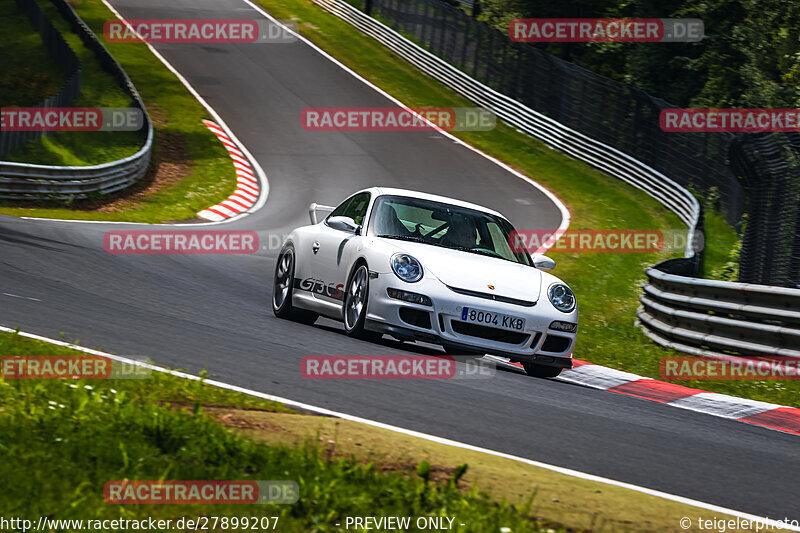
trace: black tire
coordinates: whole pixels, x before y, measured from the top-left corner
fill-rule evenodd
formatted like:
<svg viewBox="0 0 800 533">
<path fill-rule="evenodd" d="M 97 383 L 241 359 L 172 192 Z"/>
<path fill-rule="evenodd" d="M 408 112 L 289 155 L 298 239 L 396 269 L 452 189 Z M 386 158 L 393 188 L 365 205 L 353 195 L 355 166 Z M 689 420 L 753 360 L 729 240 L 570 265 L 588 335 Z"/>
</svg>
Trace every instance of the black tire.
<svg viewBox="0 0 800 533">
<path fill-rule="evenodd" d="M 540 378 L 554 378 L 561 374 L 562 368 L 538 364 L 530 362 L 523 362 L 523 367 L 527 375 L 530 376 Z"/>
<path fill-rule="evenodd" d="M 297 309 L 292 306 L 292 296 L 294 281 L 295 259 L 293 247 L 289 246 L 283 250 L 279 255 L 275 270 L 273 281 L 272 304 L 273 313 L 276 317 L 295 321 L 310 325 L 314 323 L 319 316 L 318 314 L 307 310 Z"/>
<path fill-rule="evenodd" d="M 369 331 L 364 328 L 367 313 L 369 296 L 369 272 L 366 263 L 357 263 L 349 277 L 345 289 L 342 312 L 345 331 L 348 336 L 375 342 L 381 340 L 382 334 L 377 332 Z"/>
</svg>

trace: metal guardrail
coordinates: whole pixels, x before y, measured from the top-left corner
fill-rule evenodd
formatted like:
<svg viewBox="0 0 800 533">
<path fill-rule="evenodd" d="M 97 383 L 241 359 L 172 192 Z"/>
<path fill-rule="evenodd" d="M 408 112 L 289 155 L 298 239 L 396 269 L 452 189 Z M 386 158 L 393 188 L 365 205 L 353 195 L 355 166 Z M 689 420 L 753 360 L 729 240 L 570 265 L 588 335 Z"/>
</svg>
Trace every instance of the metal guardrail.
<svg viewBox="0 0 800 533">
<path fill-rule="evenodd" d="M 48 199 L 86 198 L 90 193 L 107 194 L 128 187 L 146 175 L 150 159 L 151 142 L 147 143 L 141 150 L 132 156 L 106 164 L 91 166 L 53 166 L 6 162 L 0 162 L 0 198 L 19 199 Z"/>
<path fill-rule="evenodd" d="M 133 105 L 141 110 L 145 121 L 142 129 L 143 145 L 134 155 L 113 162 L 90 166 L 54 166 L 0 161 L 0 198 L 19 200 L 46 199 L 82 199 L 92 193 L 106 194 L 126 188 L 140 179 L 146 174 L 150 161 L 154 135 L 152 123 L 141 98 L 130 79 L 121 66 L 110 54 L 91 30 L 78 16 L 66 0 L 52 0 L 61 13 L 88 48 L 92 49 L 105 69 L 113 75 L 123 89 L 133 99 Z"/>
<path fill-rule="evenodd" d="M 430 76 L 483 107 L 490 110 L 508 124 L 532 136 L 540 139 L 550 146 L 583 161 L 644 191 L 675 213 L 689 228 L 685 257 L 695 257 L 695 232 L 701 224 L 702 211 L 696 198 L 686 189 L 653 168 L 614 148 L 593 139 L 562 124 L 479 82 L 382 23 L 366 15 L 343 0 L 312 0 L 317 4 L 373 38 Z"/>
<path fill-rule="evenodd" d="M 645 271 L 649 281 L 643 286 L 644 292 L 640 297 L 641 305 L 637 312 L 639 322 L 647 336 L 659 345 L 694 355 L 718 358 L 737 356 L 752 356 L 772 357 L 779 356 L 800 357 L 800 289 L 693 278 L 663 271 L 663 263 Z"/>
</svg>

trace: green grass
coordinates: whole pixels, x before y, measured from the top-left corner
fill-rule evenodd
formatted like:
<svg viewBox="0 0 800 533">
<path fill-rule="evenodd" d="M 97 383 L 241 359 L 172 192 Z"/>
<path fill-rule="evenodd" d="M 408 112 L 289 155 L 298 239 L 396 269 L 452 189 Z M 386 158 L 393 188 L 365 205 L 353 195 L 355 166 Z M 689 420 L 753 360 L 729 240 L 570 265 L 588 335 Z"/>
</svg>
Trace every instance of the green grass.
<svg viewBox="0 0 800 533">
<path fill-rule="evenodd" d="M 713 237 L 706 242 L 704 261 L 703 277 L 714 279 L 725 279 L 731 281 L 737 281 L 734 274 L 738 272 L 738 261 L 732 261 L 732 254 L 740 241 L 734 228 L 728 225 L 722 213 L 715 210 L 706 210 L 705 224 L 706 228 L 706 235 Z"/>
<path fill-rule="evenodd" d="M 728 259 L 730 252 L 737 240 L 737 236 L 735 230 L 726 223 L 722 214 L 716 211 L 707 211 L 705 217 L 706 233 L 715 237 L 707 242 L 704 251 L 704 275 L 707 275 L 722 266 Z"/>
<path fill-rule="evenodd" d="M 104 380 L 82 380 L 80 384 L 88 384 L 101 393 L 107 394 L 111 387 L 125 393 L 129 399 L 139 402 L 147 401 L 152 402 L 195 403 L 206 405 L 221 405 L 242 408 L 249 408 L 280 412 L 294 412 L 281 404 L 210 386 L 196 380 L 189 380 L 163 373 L 153 372 L 146 379 Z M 19 355 L 82 355 L 77 351 L 10 333 L 0 332 L 0 356 Z M 46 389 L 51 386 L 62 387 L 42 381 L 42 386 Z"/>
<path fill-rule="evenodd" d="M 651 343 L 634 324 L 642 284 L 645 280 L 644 269 L 672 256 L 666 253 L 656 254 L 571 254 L 553 253 L 557 266 L 555 273 L 570 284 L 578 298 L 581 317 L 575 358 L 659 379 L 659 362 L 662 357 L 680 355 Z M 488 132 L 454 132 L 457 136 L 526 174 L 556 193 L 567 204 L 572 216 L 571 228 L 686 230 L 677 217 L 645 193 L 591 167 L 549 148 L 543 143 L 499 122 L 497 128 Z M 311 2 L 296 0 L 258 0 L 275 17 L 299 22 L 302 34 L 370 81 L 411 107 L 461 107 L 475 105 L 427 76 L 373 40 Z M 800 407 L 800 382 L 719 382 L 679 382 L 712 391 Z M 736 239 L 735 233 L 718 213 L 709 210 L 706 227 L 706 271 L 710 272 L 724 263 Z"/>
<path fill-rule="evenodd" d="M 678 532 L 679 519 L 694 512 L 690 506 L 622 488 L 570 476 L 520 462 L 429 441 L 356 422 L 295 412 L 283 405 L 155 371 L 146 379 L 100 380 L 0 380 L 0 451 L 11 460 L 0 463 L 0 516 L 14 516 L 36 521 L 39 515 L 58 520 L 128 518 L 177 519 L 184 516 L 280 516 L 278 531 L 340 531 L 344 516 L 455 516 L 458 530 L 496 532 L 505 526 L 516 532 L 556 533 L 565 531 Z M 301 485 L 301 501 L 291 506 L 106 505 L 101 496 L 106 480 L 139 480 L 295 480 Z M 0 359 L 12 355 L 80 355 L 84 353 L 0 331 Z"/>
<path fill-rule="evenodd" d="M 678 525 L 681 517 L 694 514 L 697 508 L 631 490 L 569 476 L 550 470 L 484 453 L 432 442 L 386 430 L 335 418 L 255 411 L 239 411 L 233 415 L 239 425 L 249 424 L 250 428 L 241 430 L 255 440 L 269 444 L 301 445 L 311 440 L 324 443 L 326 453 L 340 457 L 354 456 L 364 462 L 375 462 L 385 469 L 403 470 L 424 460 L 431 465 L 435 478 L 440 479 L 464 464 L 469 464 L 463 479 L 463 485 L 487 492 L 496 500 L 504 498 L 518 507 L 526 507 L 533 493 L 533 514 L 581 531 L 606 532 L 666 533 L 682 531 Z"/>
<path fill-rule="evenodd" d="M 154 372 L 147 380 L 0 380 L 0 448 L 6 460 L 0 462 L 0 515 L 35 520 L 41 515 L 56 519 L 93 519 L 136 518 L 173 519 L 202 516 L 279 516 L 279 531 L 339 531 L 346 516 L 449 516 L 469 525 L 469 532 L 495 532 L 506 526 L 512 530 L 542 532 L 555 526 L 531 516 L 530 509 L 491 500 L 489 496 L 457 486 L 463 470 L 445 482 L 431 481 L 429 464 L 421 461 L 416 473 L 384 473 L 378 466 L 349 457 L 335 457 L 316 445 L 293 446 L 261 444 L 228 429 L 203 413 L 203 406 L 209 404 L 288 412 L 282 406 Z M 226 505 L 109 505 L 103 500 L 103 487 L 108 480 L 290 480 L 298 482 L 301 496 L 297 504 L 256 506 Z M 0 354 L 70 354 L 68 350 L 5 333 L 0 334 Z M 177 409 L 164 401 L 193 403 L 192 409 Z"/>
<path fill-rule="evenodd" d="M 0 55 L 3 59 L 0 63 L 0 107 L 24 107 L 34 105 L 56 94 L 67 78 L 66 74 L 51 57 L 43 44 L 40 36 L 34 30 L 27 17 L 18 10 L 14 0 L 0 0 L 0 33 L 3 37 L 0 41 Z"/>
<path fill-rule="evenodd" d="M 142 96 L 156 128 L 156 142 L 153 154 L 153 167 L 159 167 L 157 186 L 108 210 L 98 198 L 88 202 L 76 202 L 68 206 L 56 203 L 21 204 L 9 201 L 0 201 L 0 214 L 16 216 L 157 223 L 193 219 L 198 211 L 224 200 L 236 187 L 235 170 L 227 153 L 217 139 L 202 123 L 202 119 L 211 119 L 207 112 L 168 69 L 141 43 L 105 43 L 110 52 L 123 66 Z M 139 146 L 125 143 L 107 143 L 108 133 L 87 132 L 80 134 L 72 133 L 49 137 L 37 146 L 26 148 L 29 162 L 85 164 L 112 160 L 123 154 L 135 152 Z M 116 85 L 110 84 L 110 75 L 96 69 L 97 63 L 72 32 L 66 37 L 84 60 L 84 80 L 79 105 L 94 106 L 127 106 L 127 98 Z M 102 40 L 103 23 L 115 16 L 98 0 L 76 0 L 71 3 L 83 19 Z M 131 133 L 116 132 L 120 139 L 126 139 Z M 27 159 L 21 153 L 12 159 Z M 50 3 L 42 0 L 43 8 Z"/>
</svg>

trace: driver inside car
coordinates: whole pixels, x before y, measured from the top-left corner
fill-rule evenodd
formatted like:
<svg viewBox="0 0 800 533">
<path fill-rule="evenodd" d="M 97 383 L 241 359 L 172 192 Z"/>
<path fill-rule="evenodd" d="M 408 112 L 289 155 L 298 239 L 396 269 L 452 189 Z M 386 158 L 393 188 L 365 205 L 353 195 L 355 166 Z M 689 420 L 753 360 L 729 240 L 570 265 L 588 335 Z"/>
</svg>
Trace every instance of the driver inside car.
<svg viewBox="0 0 800 533">
<path fill-rule="evenodd" d="M 449 229 L 442 239 L 442 244 L 445 246 L 466 249 L 470 249 L 476 246 L 477 239 L 477 233 L 475 227 L 470 218 L 463 215 L 453 215 L 450 220 L 449 225 Z"/>
</svg>

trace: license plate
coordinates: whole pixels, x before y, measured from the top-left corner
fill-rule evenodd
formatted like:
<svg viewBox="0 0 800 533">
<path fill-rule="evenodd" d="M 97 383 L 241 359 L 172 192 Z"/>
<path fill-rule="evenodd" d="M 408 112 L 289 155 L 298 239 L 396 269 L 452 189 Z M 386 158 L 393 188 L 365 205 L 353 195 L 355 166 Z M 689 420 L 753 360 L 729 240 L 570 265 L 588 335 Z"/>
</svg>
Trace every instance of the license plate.
<svg viewBox="0 0 800 533">
<path fill-rule="evenodd" d="M 467 307 L 462 308 L 461 320 L 465 322 L 484 325 L 503 329 L 507 329 L 517 331 L 523 331 L 525 323 L 525 318 L 516 317 Z"/>
</svg>

